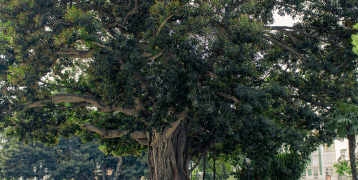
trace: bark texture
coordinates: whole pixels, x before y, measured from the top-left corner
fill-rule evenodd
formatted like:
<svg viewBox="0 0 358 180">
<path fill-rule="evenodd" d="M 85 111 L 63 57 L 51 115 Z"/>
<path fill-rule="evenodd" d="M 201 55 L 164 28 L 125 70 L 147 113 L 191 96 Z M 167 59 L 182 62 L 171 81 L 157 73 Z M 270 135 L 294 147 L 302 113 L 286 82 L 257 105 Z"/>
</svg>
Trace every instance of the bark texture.
<svg viewBox="0 0 358 180">
<path fill-rule="evenodd" d="M 190 131 L 190 127 L 187 125 L 179 124 L 172 134 L 168 139 L 164 134 L 156 133 L 148 134 L 149 144 L 148 153 L 148 164 L 150 171 L 150 180 L 190 180 L 189 174 L 190 174 L 188 167 L 190 159 L 189 149 L 190 149 L 189 145 L 188 132 Z"/>
<path fill-rule="evenodd" d="M 351 167 L 352 173 L 352 180 L 358 180 L 357 175 L 356 163 L 355 158 L 355 148 L 356 144 L 355 135 L 353 134 L 348 134 L 347 137 L 349 144 L 349 155 Z"/>
<path fill-rule="evenodd" d="M 119 160 L 117 164 L 114 176 L 114 178 L 112 179 L 117 180 L 118 180 L 120 176 L 120 173 L 122 165 L 123 159 L 122 161 L 122 156 L 119 156 L 118 159 Z"/>
</svg>

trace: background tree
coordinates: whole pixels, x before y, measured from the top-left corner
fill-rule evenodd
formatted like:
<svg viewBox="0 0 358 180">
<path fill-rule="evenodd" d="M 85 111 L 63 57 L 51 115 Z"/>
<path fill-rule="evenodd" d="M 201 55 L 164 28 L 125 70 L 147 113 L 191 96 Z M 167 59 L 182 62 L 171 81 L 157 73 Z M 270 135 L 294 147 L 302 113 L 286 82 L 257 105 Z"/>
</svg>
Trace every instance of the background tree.
<svg viewBox="0 0 358 180">
<path fill-rule="evenodd" d="M 357 23 L 357 1 L 313 0 L 309 3 L 303 0 L 274 1 L 270 0 L 166 1 L 95 1 L 49 0 L 45 1 L 23 0 L 0 0 L 1 41 L 2 63 L 1 99 L 1 125 L 8 133 L 26 141 L 37 140 L 53 145 L 61 135 L 76 134 L 88 141 L 97 138 L 103 143 L 102 150 L 117 155 L 135 154 L 147 149 L 150 179 L 188 179 L 190 172 L 188 165 L 191 158 L 197 162 L 208 152 L 230 156 L 241 154 L 251 158 L 255 167 L 255 179 L 269 178 L 269 162 L 274 159 L 282 145 L 287 145 L 290 152 L 299 152 L 304 160 L 322 143 L 331 143 L 335 134 L 326 128 L 331 111 L 340 100 L 349 98 L 356 103 L 356 75 L 351 73 L 357 68 L 357 56 L 352 52 L 351 35 L 356 31 L 349 25 Z M 302 15 L 302 21 L 293 27 L 270 27 L 273 9 L 279 9 L 279 14 Z M 215 150 L 209 149 L 215 145 Z"/>
<path fill-rule="evenodd" d="M 144 176 L 144 177 L 149 178 L 149 170 L 147 160 L 147 153 L 145 152 L 144 151 L 141 155 L 137 156 L 125 156 L 123 162 L 123 170 L 120 172 L 124 175 L 123 179 L 127 179 L 132 180 L 130 179 L 136 180 L 134 179 L 139 179 Z"/>
<path fill-rule="evenodd" d="M 73 178 L 87 180 L 94 176 L 93 171 L 96 167 L 95 166 L 96 162 L 103 162 L 105 155 L 98 149 L 99 145 L 94 142 L 83 144 L 80 141 L 79 137 L 75 137 L 70 139 L 64 138 L 60 138 L 58 144 L 50 147 L 48 147 L 41 143 L 33 142 L 26 144 L 16 141 L 16 138 L 8 138 L 7 141 L 2 143 L 0 164 L 1 168 L 1 177 L 6 178 L 20 178 L 18 177 L 30 178 L 34 176 L 33 171 L 33 167 L 38 167 L 40 163 L 43 163 L 43 168 L 47 167 L 52 178 L 59 179 L 68 179 Z M 111 162 L 111 159 L 118 159 L 113 157 L 107 157 L 106 160 L 107 168 L 117 164 L 116 161 Z"/>
</svg>

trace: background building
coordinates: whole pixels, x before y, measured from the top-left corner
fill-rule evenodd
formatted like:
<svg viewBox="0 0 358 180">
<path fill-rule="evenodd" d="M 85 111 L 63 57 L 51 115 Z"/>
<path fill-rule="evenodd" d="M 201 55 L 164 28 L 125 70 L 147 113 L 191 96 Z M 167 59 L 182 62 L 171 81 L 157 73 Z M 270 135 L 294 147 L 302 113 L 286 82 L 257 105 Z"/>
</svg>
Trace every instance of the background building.
<svg viewBox="0 0 358 180">
<path fill-rule="evenodd" d="M 317 150 L 311 154 L 311 161 L 309 162 L 307 167 L 305 171 L 304 171 L 301 179 L 311 179 L 326 180 L 325 175 L 326 170 L 327 168 L 330 176 L 331 174 L 331 180 L 338 180 L 338 175 L 339 174 L 335 173 L 335 169 L 332 165 L 337 162 L 336 155 L 337 151 L 336 153 L 335 143 L 334 142 L 331 146 L 327 147 L 326 145 L 322 146 L 323 145 L 319 146 Z"/>
</svg>

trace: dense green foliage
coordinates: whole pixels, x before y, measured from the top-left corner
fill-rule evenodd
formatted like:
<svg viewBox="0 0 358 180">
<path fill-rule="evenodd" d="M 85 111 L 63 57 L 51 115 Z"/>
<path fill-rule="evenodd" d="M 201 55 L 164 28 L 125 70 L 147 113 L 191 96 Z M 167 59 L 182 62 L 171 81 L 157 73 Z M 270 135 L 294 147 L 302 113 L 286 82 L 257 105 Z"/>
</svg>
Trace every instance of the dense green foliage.
<svg viewBox="0 0 358 180">
<path fill-rule="evenodd" d="M 25 141 L 38 140 L 48 144 L 55 144 L 61 136 L 67 137 L 74 133 L 88 142 L 96 138 L 103 144 L 101 148 L 104 152 L 116 155 L 137 154 L 146 149 L 149 139 L 141 138 L 142 142 L 130 135 L 134 132 L 162 133 L 169 124 L 176 121 L 184 113 L 181 123 L 191 127 L 188 137 L 190 141 L 190 156 L 194 161 L 207 150 L 221 158 L 237 161 L 240 154 L 251 158 L 255 167 L 254 178 L 259 179 L 270 178 L 270 165 L 284 158 L 295 158 L 300 164 L 288 164 L 281 168 L 299 167 L 320 144 L 331 143 L 336 134 L 327 128 L 331 113 L 339 102 L 348 101 L 357 105 L 357 55 L 352 52 L 351 36 L 358 32 L 351 26 L 357 23 L 358 15 L 357 9 L 358 3 L 354 0 L 313 0 L 309 2 L 302 0 L 273 1 L 269 0 L 207 0 L 184 1 L 150 0 L 146 1 L 128 0 L 123 1 L 57 0 L 0 0 L 1 42 L 1 103 L 0 126 L 8 134 Z M 272 13 L 277 8 L 281 14 L 300 16 L 303 20 L 292 27 L 271 27 Z M 123 137 L 111 138 L 101 129 L 128 131 Z M 281 158 L 277 150 L 283 146 L 296 154 Z M 301 173 L 291 171 L 290 176 L 297 178 Z M 208 149 L 216 143 L 217 149 Z"/>
</svg>

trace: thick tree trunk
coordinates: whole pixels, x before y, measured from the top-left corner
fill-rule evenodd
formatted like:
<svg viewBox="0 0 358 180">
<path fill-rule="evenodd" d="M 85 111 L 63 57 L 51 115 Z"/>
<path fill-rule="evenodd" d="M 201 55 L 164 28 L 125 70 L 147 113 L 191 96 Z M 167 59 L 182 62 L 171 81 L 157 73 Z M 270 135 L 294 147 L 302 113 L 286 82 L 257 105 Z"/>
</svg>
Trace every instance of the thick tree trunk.
<svg viewBox="0 0 358 180">
<path fill-rule="evenodd" d="M 190 173 L 188 167 L 190 159 L 189 148 L 190 150 L 190 145 L 188 137 L 188 132 L 190 131 L 190 127 L 186 125 L 180 124 L 174 131 L 168 139 L 164 134 L 156 133 L 148 134 L 149 139 L 148 158 L 148 164 L 150 172 L 150 180 L 190 180 Z"/>
<path fill-rule="evenodd" d="M 352 173 L 352 178 L 353 176 L 352 180 L 358 180 L 357 175 L 356 163 L 355 158 L 355 148 L 356 144 L 355 135 L 353 134 L 348 134 L 347 137 L 349 144 L 349 155 L 351 167 Z"/>
</svg>

